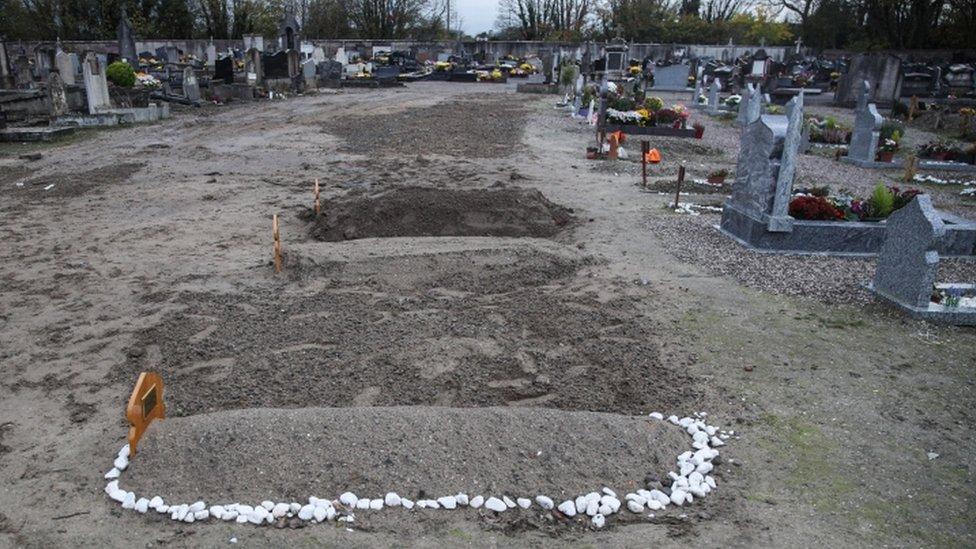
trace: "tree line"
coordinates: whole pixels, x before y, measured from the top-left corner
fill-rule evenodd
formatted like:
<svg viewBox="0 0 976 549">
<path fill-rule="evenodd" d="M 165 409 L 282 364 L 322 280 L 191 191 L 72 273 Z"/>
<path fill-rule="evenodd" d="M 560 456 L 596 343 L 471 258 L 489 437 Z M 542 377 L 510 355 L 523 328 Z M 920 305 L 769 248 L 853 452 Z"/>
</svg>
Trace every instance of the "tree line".
<svg viewBox="0 0 976 549">
<path fill-rule="evenodd" d="M 801 40 L 804 45 L 818 49 L 887 49 L 973 48 L 976 31 L 976 0 L 499 0 L 497 24 L 487 38 L 556 41 L 606 40 L 617 36 L 641 42 L 722 44 L 726 43 L 782 45 Z M 76 40 L 113 38 L 122 13 L 126 14 L 139 38 L 194 38 L 235 39 L 247 34 L 276 35 L 279 20 L 288 11 L 300 20 L 305 38 L 392 38 L 441 39 L 456 35 L 447 32 L 452 0 L 0 0 L 0 35 L 12 40 Z M 457 28 L 458 18 L 453 15 L 451 28 Z"/>
</svg>

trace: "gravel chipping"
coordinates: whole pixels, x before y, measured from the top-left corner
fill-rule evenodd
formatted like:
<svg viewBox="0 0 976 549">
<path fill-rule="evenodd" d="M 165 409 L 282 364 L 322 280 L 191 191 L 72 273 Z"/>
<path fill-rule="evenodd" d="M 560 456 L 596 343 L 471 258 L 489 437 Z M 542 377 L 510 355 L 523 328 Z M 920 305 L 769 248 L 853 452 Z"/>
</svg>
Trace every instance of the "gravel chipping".
<svg viewBox="0 0 976 549">
<path fill-rule="evenodd" d="M 670 254 L 680 260 L 704 268 L 713 273 L 732 277 L 744 285 L 771 293 L 810 298 L 829 304 L 848 303 L 864 304 L 874 301 L 873 295 L 861 286 L 874 277 L 875 263 L 874 258 L 835 257 L 816 255 L 792 255 L 761 253 L 749 250 L 723 235 L 713 226 L 719 223 L 718 215 L 690 216 L 656 214 L 648 217 L 649 230 L 658 237 Z M 940 262 L 939 281 L 976 282 L 976 259 L 944 258 Z"/>
<path fill-rule="evenodd" d="M 334 499 L 346 489 L 362 497 L 378 498 L 391 491 L 410 498 L 437 497 L 465 492 L 469 495 L 528 497 L 544 494 L 556 500 L 609 486 L 622 490 L 635 490 L 649 472 L 661 477 L 674 468 L 676 456 L 690 448 L 691 442 L 681 428 L 657 420 L 616 414 L 512 408 L 373 407 L 357 408 L 252 409 L 199 415 L 154 422 L 140 444 L 139 451 L 126 474 L 126 488 L 140 494 L 160 495 L 166 501 L 195 501 L 202 498 L 209 503 L 255 503 L 264 500 L 304 502 L 310 495 Z"/>
</svg>

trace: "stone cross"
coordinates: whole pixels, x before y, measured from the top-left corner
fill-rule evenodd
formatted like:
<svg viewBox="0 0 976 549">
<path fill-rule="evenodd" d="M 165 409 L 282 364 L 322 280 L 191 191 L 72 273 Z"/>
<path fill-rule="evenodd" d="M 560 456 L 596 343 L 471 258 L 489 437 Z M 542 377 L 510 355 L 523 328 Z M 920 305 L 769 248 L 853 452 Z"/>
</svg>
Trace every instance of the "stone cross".
<svg viewBox="0 0 976 549">
<path fill-rule="evenodd" d="M 88 105 L 89 113 L 93 115 L 111 108 L 111 104 L 104 67 L 96 55 L 90 51 L 86 56 L 83 65 L 83 77 Z"/>
<path fill-rule="evenodd" d="M 708 110 L 713 112 L 718 110 L 719 94 L 722 88 L 720 83 L 719 83 L 718 79 L 713 79 L 709 87 L 708 104 Z"/>
<path fill-rule="evenodd" d="M 801 92 L 791 100 L 790 114 L 787 118 L 788 124 L 784 140 L 779 169 L 776 179 L 776 184 L 772 209 L 767 227 L 770 232 L 791 232 L 793 227 L 793 219 L 788 212 L 796 170 L 796 164 L 802 139 L 802 131 L 804 123 L 803 112 L 803 92 Z"/>
<path fill-rule="evenodd" d="M 740 101 L 738 107 L 738 111 L 736 120 L 736 124 L 740 126 L 745 126 L 747 125 L 752 121 L 747 119 L 748 117 L 747 113 L 748 109 L 748 105 L 752 98 L 755 89 L 752 83 L 747 83 L 747 88 L 746 92 Z"/>
<path fill-rule="evenodd" d="M 788 118 L 780 115 L 764 115 L 746 127 L 740 137 L 740 149 L 731 199 L 731 203 L 739 210 L 757 219 L 768 221 L 773 208 L 775 194 L 779 177 L 780 161 L 784 141 L 788 128 Z"/>
<path fill-rule="evenodd" d="M 883 120 L 875 105 L 869 102 L 871 86 L 868 81 L 863 81 L 857 103 L 854 126 L 850 144 L 848 148 L 848 155 L 851 159 L 866 162 L 875 162 L 881 126 Z"/>
<path fill-rule="evenodd" d="M 939 255 L 935 248 L 947 231 L 941 217 L 932 205 L 930 197 L 924 194 L 917 196 L 907 205 L 893 213 L 887 220 L 885 240 L 878 258 L 873 285 L 875 291 L 893 300 L 912 307 L 927 308 L 931 298 L 932 289 L 938 272 Z"/>
<path fill-rule="evenodd" d="M 193 68 L 188 66 L 183 69 L 183 81 L 182 83 L 184 95 L 186 99 L 192 102 L 198 102 L 201 98 L 200 88 Z"/>
</svg>

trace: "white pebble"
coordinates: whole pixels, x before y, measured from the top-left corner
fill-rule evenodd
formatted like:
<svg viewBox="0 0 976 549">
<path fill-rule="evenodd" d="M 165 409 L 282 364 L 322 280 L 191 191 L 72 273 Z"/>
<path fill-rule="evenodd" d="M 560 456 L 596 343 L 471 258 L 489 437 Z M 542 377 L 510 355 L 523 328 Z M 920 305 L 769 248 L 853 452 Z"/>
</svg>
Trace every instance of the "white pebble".
<svg viewBox="0 0 976 549">
<path fill-rule="evenodd" d="M 298 518 L 305 521 L 308 521 L 313 519 L 315 512 L 316 506 L 309 504 L 300 508 L 297 514 Z M 325 509 L 321 507 L 324 518 Z"/>
<path fill-rule="evenodd" d="M 104 475 L 104 478 L 110 480 L 119 478 L 120 474 L 120 470 L 114 467 Z"/>
<path fill-rule="evenodd" d="M 506 495 L 502 499 L 504 503 L 508 508 L 512 508 L 516 507 L 516 503 L 510 498 Z"/>
<path fill-rule="evenodd" d="M 705 478 L 705 483 L 713 489 L 717 488 L 716 482 L 712 476 L 708 475 Z"/>
<path fill-rule="evenodd" d="M 120 503 L 124 502 L 127 495 L 126 491 L 117 488 L 108 495 L 113 500 Z"/>
<path fill-rule="evenodd" d="M 225 512 L 225 508 L 219 505 L 215 505 L 210 507 L 209 511 L 211 516 L 218 520 L 222 520 Z"/>
<path fill-rule="evenodd" d="M 149 508 L 154 509 L 158 509 L 158 507 L 164 504 L 163 499 L 159 496 L 155 496 L 150 499 L 148 504 Z"/>
<path fill-rule="evenodd" d="M 523 509 L 528 509 L 531 505 L 531 500 L 527 498 L 517 498 L 516 502 L 519 507 Z"/>
<path fill-rule="evenodd" d="M 242 515 L 248 515 L 252 513 L 253 513 L 254 509 L 255 508 L 248 505 L 238 505 L 237 508 L 238 513 Z"/>
<path fill-rule="evenodd" d="M 711 444 L 709 444 L 713 447 L 720 447 L 725 445 L 724 441 L 717 437 L 712 437 L 711 440 Z"/>
<path fill-rule="evenodd" d="M 604 494 L 612 497 L 617 498 L 617 494 L 613 490 L 608 487 L 604 487 L 602 490 Z"/>
<path fill-rule="evenodd" d="M 122 507 L 125 509 L 133 509 L 135 505 L 136 500 L 134 492 L 127 492 L 124 497 L 122 501 Z"/>
<path fill-rule="evenodd" d="M 119 489 L 118 482 L 117 480 L 113 480 L 106 484 L 105 490 L 106 494 L 110 495 L 114 492 Z"/>
<path fill-rule="evenodd" d="M 164 504 L 160 504 L 156 509 L 158 513 L 164 514 L 168 512 L 169 510 L 169 506 Z"/>
<path fill-rule="evenodd" d="M 566 500 L 560 504 L 557 508 L 559 511 L 568 517 L 574 517 L 577 513 L 577 508 L 575 502 L 571 500 Z"/>
<path fill-rule="evenodd" d="M 675 415 L 670 415 L 667 420 L 672 423 L 676 425 L 680 424 L 678 417 Z"/>
<path fill-rule="evenodd" d="M 405 509 L 410 510 L 414 507 L 414 502 L 411 500 L 405 498 L 401 498 L 401 504 Z"/>
<path fill-rule="evenodd" d="M 399 495 L 394 492 L 389 492 L 391 493 L 387 493 L 384 499 L 384 502 L 387 506 L 392 507 L 399 506 L 401 503 L 401 499 Z"/>
<path fill-rule="evenodd" d="M 280 518 L 286 515 L 290 510 L 290 505 L 286 503 L 277 503 L 272 507 L 271 513 L 274 518 Z"/>
<path fill-rule="evenodd" d="M 122 446 L 117 455 L 120 456 L 127 458 L 131 457 L 130 445 L 127 443 Z"/>
<path fill-rule="evenodd" d="M 206 504 L 202 501 L 198 501 L 190 505 L 188 509 L 190 513 L 195 513 L 202 510 L 206 508 Z"/>
<path fill-rule="evenodd" d="M 685 501 L 687 494 L 686 492 L 680 489 L 675 489 L 677 490 L 673 490 L 670 498 L 671 502 L 677 505 L 681 506 Z"/>
<path fill-rule="evenodd" d="M 370 505 L 370 500 L 368 498 L 364 498 L 357 500 L 355 508 L 357 509 L 361 509 L 362 510 L 369 509 Z"/>
<path fill-rule="evenodd" d="M 323 506 L 313 506 L 312 516 L 316 522 L 321 522 L 327 519 L 328 513 L 328 509 Z M 301 518 L 302 511 L 299 511 L 299 517 Z"/>
<path fill-rule="evenodd" d="M 274 509 L 275 503 L 269 500 L 264 500 L 266 501 L 262 501 L 260 505 L 267 511 L 270 512 Z"/>
<path fill-rule="evenodd" d="M 696 468 L 694 464 L 686 462 L 681 465 L 680 470 L 680 476 L 684 477 L 695 471 Z"/>
<path fill-rule="evenodd" d="M 588 502 L 586 496 L 578 496 L 575 500 L 575 505 L 577 513 L 582 513 L 586 510 Z"/>
<path fill-rule="evenodd" d="M 649 417 L 655 419 L 659 420 L 663 420 L 664 419 L 663 414 L 662 414 L 658 412 L 653 412 L 649 414 Z"/>
<path fill-rule="evenodd" d="M 472 497 L 469 503 L 470 507 L 477 509 L 481 507 L 484 502 L 484 498 L 480 495 Z"/>
<path fill-rule="evenodd" d="M 202 521 L 208 519 L 210 515 L 209 510 L 205 509 L 204 510 L 198 511 L 194 514 L 194 519 L 198 521 Z"/>
<path fill-rule="evenodd" d="M 602 514 L 598 514 L 592 517 L 592 523 L 597 529 L 602 528 L 605 524 L 605 518 Z"/>
<path fill-rule="evenodd" d="M 369 501 L 369 508 L 372 510 L 377 511 L 382 509 L 384 504 L 384 500 L 380 499 L 374 499 Z"/>
<path fill-rule="evenodd" d="M 469 499 L 467 495 L 463 493 L 459 494 L 455 496 L 457 502 L 459 506 L 465 506 L 469 505 Z"/>
<path fill-rule="evenodd" d="M 145 498 L 139 498 L 135 504 L 134 509 L 141 514 L 145 514 L 148 510 L 149 506 L 149 500 Z"/>
<path fill-rule="evenodd" d="M 598 510 L 597 514 L 601 514 L 607 516 L 611 514 L 614 512 L 612 507 L 607 504 L 601 504 L 598 509 Z"/>
<path fill-rule="evenodd" d="M 645 509 L 644 505 L 641 501 L 632 499 L 627 502 L 628 511 L 629 510 L 634 513 L 642 513 Z"/>
<path fill-rule="evenodd" d="M 659 490 L 650 490 L 650 496 L 664 505 L 667 505 L 670 500 L 669 496 L 663 492 Z"/>
<path fill-rule="evenodd" d="M 195 519 L 195 514 L 191 513 L 189 513 L 184 517 L 183 521 L 187 523 L 191 523 L 195 522 L 196 518 Z"/>
<path fill-rule="evenodd" d="M 118 469 L 120 472 L 125 470 L 128 466 L 129 462 L 128 458 L 120 455 L 115 459 L 113 464 L 115 469 Z"/>
<path fill-rule="evenodd" d="M 654 511 L 664 509 L 665 505 L 660 501 L 655 499 L 648 501 L 647 505 L 648 509 Z"/>
<path fill-rule="evenodd" d="M 585 511 L 588 516 L 593 517 L 599 512 L 599 505 L 598 501 L 589 500 L 586 507 Z"/>
<path fill-rule="evenodd" d="M 246 523 L 250 521 L 250 519 L 249 515 L 239 514 L 236 518 L 236 522 L 239 523 Z"/>
<path fill-rule="evenodd" d="M 222 515 L 221 519 L 225 521 L 229 521 L 238 520 L 240 517 L 239 512 L 236 510 L 226 510 Z M 247 517 L 244 517 L 245 522 Z"/>
<path fill-rule="evenodd" d="M 446 509 L 452 510 L 457 508 L 457 501 L 456 497 L 452 496 L 445 496 L 437 499 L 437 501 L 440 505 Z"/>
<path fill-rule="evenodd" d="M 552 499 L 548 497 L 543 495 L 536 496 L 536 501 L 539 505 L 541 507 L 545 510 L 550 510 L 554 508 L 554 503 Z"/>
<path fill-rule="evenodd" d="M 489 497 L 487 501 L 486 500 L 484 504 L 487 509 L 497 512 L 505 511 L 508 507 L 505 502 L 495 497 Z"/>
<path fill-rule="evenodd" d="M 356 495 L 350 492 L 346 492 L 339 496 L 339 501 L 343 504 L 349 507 L 355 507 L 358 501 L 358 499 Z"/>
</svg>

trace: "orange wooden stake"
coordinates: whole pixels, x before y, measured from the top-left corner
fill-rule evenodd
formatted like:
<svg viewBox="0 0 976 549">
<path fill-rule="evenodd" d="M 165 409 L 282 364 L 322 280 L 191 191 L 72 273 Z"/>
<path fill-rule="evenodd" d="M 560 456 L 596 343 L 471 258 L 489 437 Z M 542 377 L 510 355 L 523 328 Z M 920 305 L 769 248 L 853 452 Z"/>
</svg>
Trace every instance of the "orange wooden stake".
<svg viewBox="0 0 976 549">
<path fill-rule="evenodd" d="M 319 215 L 321 210 L 320 201 L 320 189 L 319 180 L 316 178 L 314 188 L 314 211 L 316 215 Z"/>
<path fill-rule="evenodd" d="M 128 439 L 130 450 L 130 456 L 135 456 L 138 442 L 153 419 L 163 419 L 165 415 L 165 406 L 163 398 L 164 388 L 163 380 L 158 374 L 151 372 L 142 372 L 139 377 L 126 407 L 126 417 L 130 424 Z"/>
<path fill-rule="evenodd" d="M 282 262 L 280 238 L 279 223 L 277 214 L 273 214 L 273 228 L 274 250 L 274 264 L 276 273 L 280 273 L 282 270 Z"/>
</svg>

